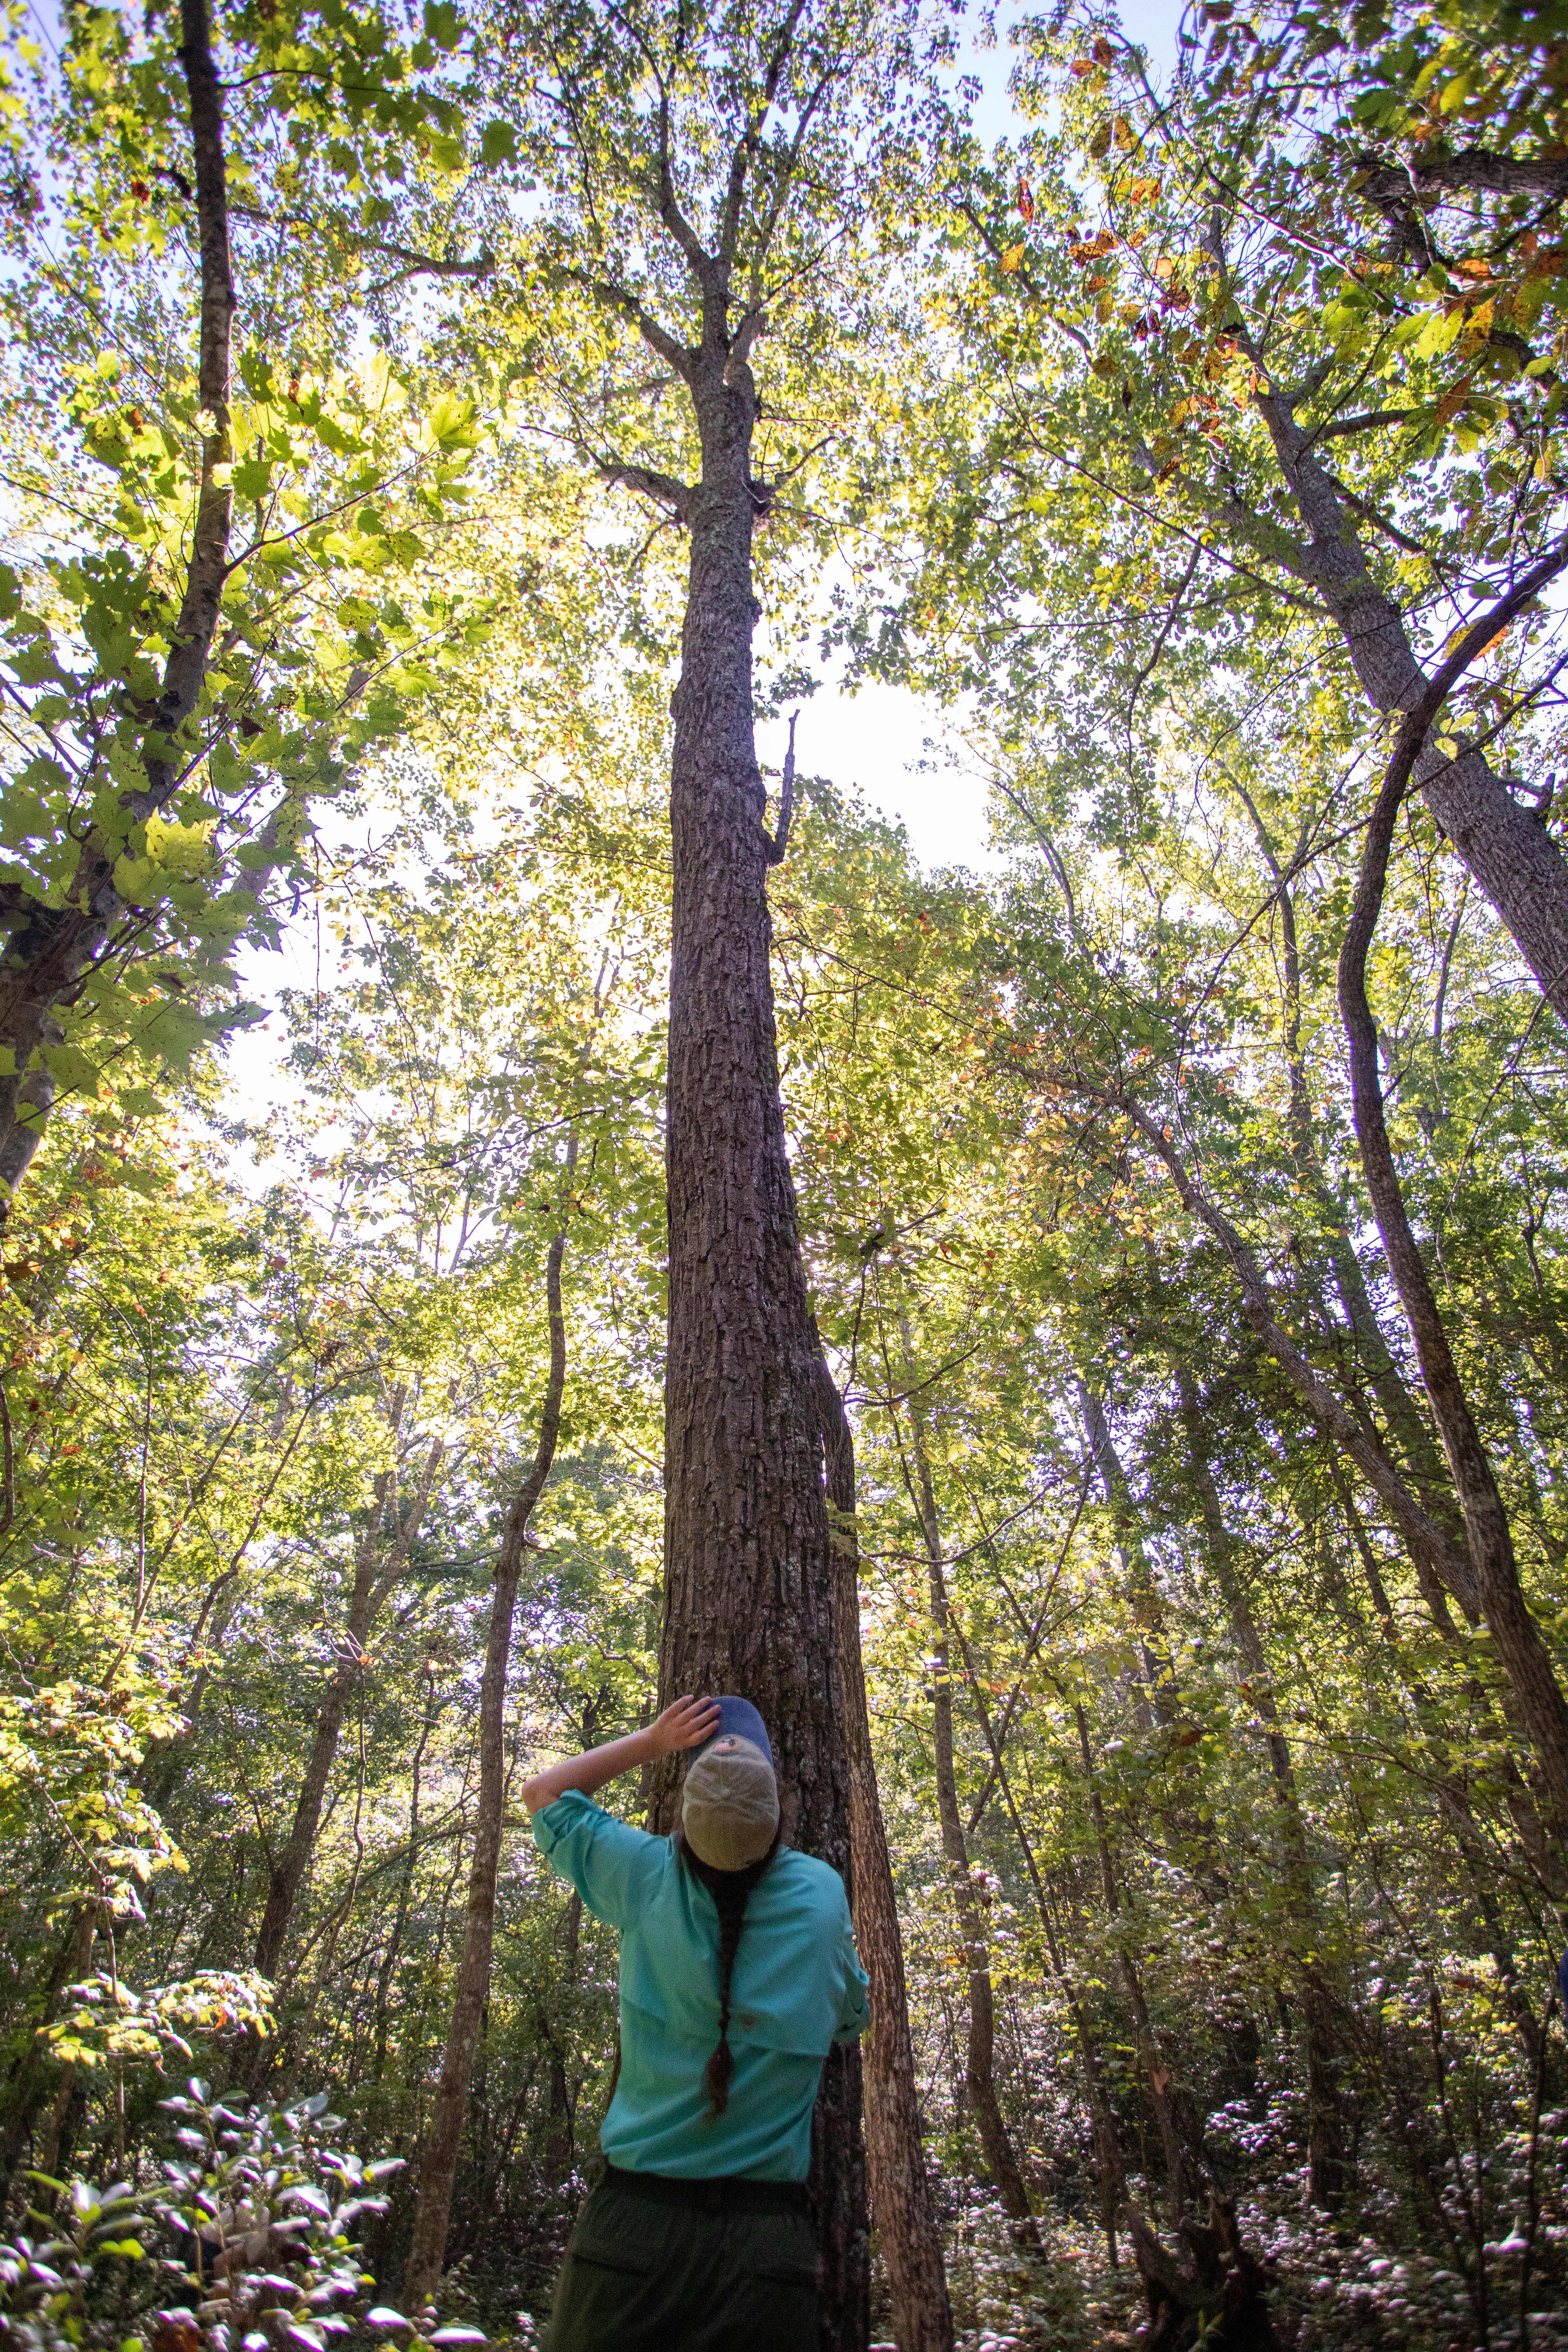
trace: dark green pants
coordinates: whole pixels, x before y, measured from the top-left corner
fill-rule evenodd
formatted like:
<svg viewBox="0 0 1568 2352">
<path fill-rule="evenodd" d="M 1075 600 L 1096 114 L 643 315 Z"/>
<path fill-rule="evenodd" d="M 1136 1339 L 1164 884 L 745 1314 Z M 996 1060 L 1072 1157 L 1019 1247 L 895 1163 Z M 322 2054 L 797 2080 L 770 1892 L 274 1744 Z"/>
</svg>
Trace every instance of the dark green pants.
<svg viewBox="0 0 1568 2352">
<path fill-rule="evenodd" d="M 684 2181 L 612 2169 L 585 2201 L 569 2239 L 546 2342 L 547 2352 L 816 2352 L 817 2335 L 816 2247 L 803 2190 L 787 2184 Z"/>
</svg>

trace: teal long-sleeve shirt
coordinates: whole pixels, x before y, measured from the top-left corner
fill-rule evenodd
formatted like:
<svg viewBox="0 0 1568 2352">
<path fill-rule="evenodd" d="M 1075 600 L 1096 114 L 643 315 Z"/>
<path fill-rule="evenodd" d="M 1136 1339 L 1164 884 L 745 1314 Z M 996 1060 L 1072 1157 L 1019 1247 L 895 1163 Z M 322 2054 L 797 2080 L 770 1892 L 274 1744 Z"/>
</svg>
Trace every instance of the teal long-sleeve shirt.
<svg viewBox="0 0 1568 2352">
<path fill-rule="evenodd" d="M 869 2021 L 866 1976 L 858 1960 L 843 1883 L 830 1865 L 783 1847 L 749 1899 L 732 1978 L 729 2036 L 735 2067 L 724 2114 L 710 2116 L 703 2076 L 718 2038 L 718 1912 L 711 1897 L 680 1861 L 672 1840 L 638 1831 L 571 1790 L 534 1815 L 533 1836 L 555 1870 L 574 1885 L 592 1915 L 620 1931 L 621 2073 L 600 2135 L 603 2152 L 617 2168 L 685 2178 L 805 2181 L 809 2169 L 811 2115 L 828 2048 L 858 2039 Z"/>
</svg>

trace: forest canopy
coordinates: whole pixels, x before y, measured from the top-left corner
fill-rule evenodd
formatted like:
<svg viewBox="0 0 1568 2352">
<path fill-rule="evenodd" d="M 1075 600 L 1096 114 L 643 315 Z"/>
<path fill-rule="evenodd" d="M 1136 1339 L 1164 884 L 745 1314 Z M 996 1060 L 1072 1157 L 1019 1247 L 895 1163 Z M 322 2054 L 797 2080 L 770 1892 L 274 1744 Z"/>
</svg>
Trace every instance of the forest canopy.
<svg viewBox="0 0 1568 2352">
<path fill-rule="evenodd" d="M 542 1764 L 644 1726 L 687 1690 L 738 1689 L 770 1723 L 790 1842 L 843 1874 L 871 1984 L 871 2037 L 827 2062 L 813 2158 L 824 2352 L 1568 2347 L 1568 6 L 1563 0 L 1201 0 L 1155 46 L 1093 0 L 968 15 L 947 0 L 191 0 L 6 6 L 0 65 L 0 2336 L 37 2352 L 285 2352 L 539 2343 L 618 2065 L 616 1937 L 547 1867 L 519 1792 Z M 910 719 L 975 846 L 966 864 L 921 860 L 889 765 L 855 767 L 837 738 L 858 691 Z M 662 1834 L 679 1803 L 675 1758 L 601 1801 Z"/>
</svg>

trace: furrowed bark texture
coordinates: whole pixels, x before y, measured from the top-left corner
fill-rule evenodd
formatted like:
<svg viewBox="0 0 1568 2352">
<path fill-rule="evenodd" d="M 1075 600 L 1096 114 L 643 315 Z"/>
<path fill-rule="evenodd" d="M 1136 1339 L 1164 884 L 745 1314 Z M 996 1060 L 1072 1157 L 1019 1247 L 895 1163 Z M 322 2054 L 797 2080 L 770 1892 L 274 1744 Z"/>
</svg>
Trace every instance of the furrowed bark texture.
<svg viewBox="0 0 1568 2352">
<path fill-rule="evenodd" d="M 211 47 L 212 29 L 206 0 L 182 0 L 182 58 L 194 153 L 201 276 L 198 372 L 200 404 L 214 422 L 203 443 L 202 472 L 184 593 L 158 700 L 142 746 L 145 786 L 125 797 L 130 814 L 138 824 L 174 797 L 187 758 L 176 740 L 197 707 L 217 622 L 226 569 L 233 494 L 225 471 L 233 458 L 229 406 L 231 320 L 235 304 L 229 239 L 221 84 Z M 57 908 L 31 902 L 12 910 L 15 927 L 0 964 L 0 1045 L 13 1054 L 13 1073 L 0 1077 L 0 1220 L 31 1161 L 54 1099 L 55 1084 L 40 1051 L 61 1036 L 56 1009 L 70 1003 L 86 971 L 126 910 L 113 877 L 123 845 L 94 833 L 84 845 L 64 905 Z"/>
<path fill-rule="evenodd" d="M 849 1796 L 836 1652 L 832 1557 L 819 1444 L 816 1345 L 807 1297 L 780 1101 L 765 878 L 770 845 L 753 735 L 752 536 L 757 498 L 749 472 L 757 395 L 743 359 L 705 343 L 683 358 L 701 440 L 702 481 L 682 498 L 692 546 L 672 756 L 673 916 L 668 1099 L 668 1337 L 665 1396 L 666 1584 L 660 1660 L 661 1703 L 689 1692 L 735 1691 L 758 1706 L 774 1744 L 788 1841 L 850 1877 Z M 835 2052 L 827 2064 L 814 2143 L 813 2198 L 824 2257 L 823 2347 L 865 2344 L 869 2279 L 858 2059 Z M 674 1822 L 678 1777 L 673 1759 L 653 1780 L 653 1824 Z"/>
<path fill-rule="evenodd" d="M 1568 1707 L 1544 1642 L 1522 1592 L 1506 1507 L 1451 1347 L 1424 1258 L 1409 1222 L 1384 1119 L 1375 1025 L 1366 991 L 1366 960 L 1379 915 L 1394 824 L 1412 772 L 1419 773 L 1431 721 L 1454 679 L 1499 625 L 1500 606 L 1474 626 L 1449 663 L 1408 713 L 1372 817 L 1339 968 L 1340 1004 L 1350 1047 L 1353 1120 L 1369 1194 L 1461 1507 L 1479 1597 L 1498 1655 L 1518 1703 L 1551 1799 L 1557 1838 L 1568 1835 Z"/>
<path fill-rule="evenodd" d="M 855 1533 L 856 1478 L 852 1432 L 837 1386 L 824 1363 L 818 1374 L 828 1494 L 835 1511 L 836 1586 L 839 1675 L 849 1779 L 854 1926 L 858 1947 L 869 1977 L 872 2025 L 862 2052 L 870 2202 L 888 2277 L 895 2337 L 900 2352 L 952 2352 L 953 2327 L 941 2242 L 924 2162 L 898 1910 L 877 1786 L 860 1650 L 858 1543 Z"/>
<path fill-rule="evenodd" d="M 437 2290 L 442 2269 L 477 2045 L 489 1987 L 505 1784 L 504 1716 L 507 1675 L 517 1593 L 529 1523 L 551 1468 L 557 1442 L 565 1375 L 565 1335 L 561 1286 L 566 1236 L 564 1223 L 550 1243 L 546 1269 L 551 1361 L 533 1462 L 508 1512 L 498 1559 L 481 1687 L 479 1736 L 479 1787 L 462 1954 L 430 2129 L 420 2163 L 418 2200 L 403 2293 L 411 2315 L 417 2315 Z M 567 1195 L 577 1156 L 574 1138 L 565 1164 Z"/>
</svg>

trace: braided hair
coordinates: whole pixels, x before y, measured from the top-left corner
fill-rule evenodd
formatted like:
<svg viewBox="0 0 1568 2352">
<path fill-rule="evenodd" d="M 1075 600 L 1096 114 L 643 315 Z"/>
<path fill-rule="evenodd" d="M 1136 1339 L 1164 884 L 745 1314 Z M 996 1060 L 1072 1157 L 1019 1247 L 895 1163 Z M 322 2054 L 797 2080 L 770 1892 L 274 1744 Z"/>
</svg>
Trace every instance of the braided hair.
<svg viewBox="0 0 1568 2352">
<path fill-rule="evenodd" d="M 677 1832 L 677 1847 L 687 1868 L 713 1898 L 720 1917 L 719 1973 L 720 2031 L 718 2042 L 703 2073 L 712 2118 L 726 2111 L 734 2063 L 728 2038 L 732 1974 L 750 1894 L 769 1868 L 779 1848 L 782 1823 L 766 1853 L 758 1861 L 740 1870 L 723 1870 L 709 1864 L 694 1853 L 680 1831 Z"/>
</svg>

